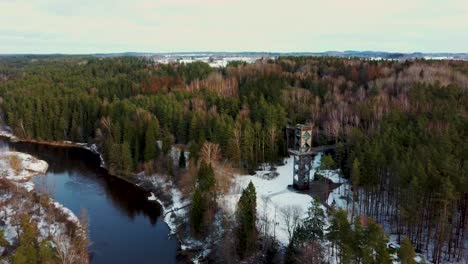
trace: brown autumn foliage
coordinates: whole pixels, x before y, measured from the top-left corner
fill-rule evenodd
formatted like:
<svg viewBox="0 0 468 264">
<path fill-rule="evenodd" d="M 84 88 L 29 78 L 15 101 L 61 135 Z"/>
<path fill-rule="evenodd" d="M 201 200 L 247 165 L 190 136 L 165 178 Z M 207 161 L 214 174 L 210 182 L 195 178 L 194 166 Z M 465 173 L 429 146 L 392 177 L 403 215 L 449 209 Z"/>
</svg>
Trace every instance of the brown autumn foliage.
<svg viewBox="0 0 468 264">
<path fill-rule="evenodd" d="M 17 156 L 15 155 L 11 155 L 9 158 L 9 162 L 10 166 L 17 174 L 21 171 L 22 167 L 22 163 L 21 159 Z"/>
<path fill-rule="evenodd" d="M 209 75 L 206 79 L 200 80 L 195 80 L 186 87 L 187 91 L 194 92 L 198 91 L 203 88 L 205 88 L 218 94 L 224 96 L 228 97 L 232 97 L 237 96 L 238 92 L 238 83 L 236 78 L 232 77 L 227 78 L 223 78 L 223 77 L 220 73 L 214 72 Z"/>
</svg>

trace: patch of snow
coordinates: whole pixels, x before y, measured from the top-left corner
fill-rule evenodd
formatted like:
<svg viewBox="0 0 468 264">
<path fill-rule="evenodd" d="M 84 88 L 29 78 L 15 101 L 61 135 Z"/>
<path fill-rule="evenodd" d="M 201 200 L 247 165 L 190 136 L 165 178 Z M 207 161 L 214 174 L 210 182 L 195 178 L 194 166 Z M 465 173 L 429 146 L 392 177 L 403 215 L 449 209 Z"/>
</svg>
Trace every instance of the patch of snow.
<svg viewBox="0 0 468 264">
<path fill-rule="evenodd" d="M 287 225 L 283 219 L 281 211 L 288 207 L 295 207 L 300 209 L 301 216 L 305 216 L 308 208 L 309 208 L 313 199 L 310 195 L 296 192 L 287 187 L 292 184 L 293 178 L 293 165 L 294 161 L 293 157 L 289 157 L 285 161 L 284 165 L 277 167 L 276 171 L 279 175 L 272 179 L 267 179 L 264 175 L 271 172 L 263 170 L 256 172 L 256 175 L 236 175 L 230 194 L 226 195 L 223 200 L 222 207 L 230 214 L 234 214 L 236 207 L 242 191 L 251 181 L 256 188 L 257 198 L 257 211 L 258 219 L 262 219 L 265 223 L 269 225 L 270 235 L 274 235 L 282 245 L 287 245 L 289 242 L 289 235 L 287 229 Z M 319 167 L 322 153 L 318 153 L 314 158 L 312 165 L 312 169 L 310 173 L 311 179 Z"/>
<path fill-rule="evenodd" d="M 0 151 L 0 176 L 9 180 L 24 187 L 31 192 L 34 186 L 31 182 L 29 182 L 31 178 L 37 175 L 44 175 L 48 168 L 47 162 L 38 159 L 28 154 L 12 151 Z M 16 158 L 18 162 L 16 170 L 11 167 L 11 158 Z"/>
<path fill-rule="evenodd" d="M 154 194 L 155 193 L 151 192 L 151 196 L 149 197 L 148 198 L 149 201 L 156 201 L 157 199 Z"/>
<path fill-rule="evenodd" d="M 12 141 L 16 141 L 19 139 L 10 131 L 12 130 L 8 127 L 4 127 L 0 128 L 0 136 L 8 138 Z"/>
<path fill-rule="evenodd" d="M 171 235 L 176 233 L 178 226 L 175 220 L 185 218 L 187 213 L 187 206 L 191 201 L 183 201 L 182 194 L 177 188 L 170 180 L 165 180 L 162 176 L 154 175 L 149 177 L 150 180 L 153 186 L 157 188 L 166 189 L 170 192 L 171 196 L 171 201 L 165 203 L 157 197 L 152 193 L 148 200 L 154 201 L 158 202 L 161 206 L 163 210 L 164 220 L 170 229 L 171 231 Z"/>
<path fill-rule="evenodd" d="M 53 203 L 54 207 L 58 209 L 67 216 L 67 220 L 68 220 L 76 224 L 78 224 L 80 223 L 78 218 L 71 210 L 59 203 L 54 201 Z"/>
<path fill-rule="evenodd" d="M 98 155 L 99 155 L 100 161 L 100 167 L 105 168 L 106 165 L 103 157 L 101 153 L 100 153 L 96 144 L 78 143 L 76 143 L 76 145 L 91 151 L 92 152 Z"/>
<path fill-rule="evenodd" d="M 43 174 L 47 171 L 48 165 L 45 161 L 39 160 L 28 154 L 10 151 L 2 151 L 0 154 L 0 177 L 4 177 L 19 187 L 25 189 L 29 192 L 34 191 L 34 185 L 31 178 L 39 174 Z M 18 204 L 10 202 L 15 192 L 7 192 L 0 195 L 0 201 L 5 205 L 0 208 L 0 219 L 3 224 L 1 228 L 4 232 L 5 238 L 9 244 L 14 244 L 18 240 L 17 225 L 15 219 L 17 214 L 22 213 L 26 200 L 20 200 Z M 55 237 L 59 235 L 63 236 L 70 240 L 66 231 L 66 227 L 64 223 L 52 222 L 47 221 L 48 217 L 46 211 L 40 203 L 35 203 L 29 212 L 32 212 L 31 217 L 37 224 L 40 236 L 39 237 L 39 242 L 51 236 Z M 68 220 L 80 227 L 80 222 L 73 212 L 59 203 L 49 197 L 49 203 L 66 215 Z M 19 168 L 15 170 L 11 167 L 10 158 L 14 156 L 17 157 L 20 164 Z"/>
</svg>

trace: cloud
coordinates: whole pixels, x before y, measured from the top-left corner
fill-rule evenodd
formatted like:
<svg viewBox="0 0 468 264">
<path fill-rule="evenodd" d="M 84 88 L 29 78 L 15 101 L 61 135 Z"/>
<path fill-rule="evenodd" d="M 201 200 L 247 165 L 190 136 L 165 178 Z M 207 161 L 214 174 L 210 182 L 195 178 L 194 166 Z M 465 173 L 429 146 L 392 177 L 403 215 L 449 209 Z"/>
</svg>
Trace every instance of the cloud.
<svg viewBox="0 0 468 264">
<path fill-rule="evenodd" d="M 468 34 L 468 5 L 461 0 L 442 1 L 430 0 L 372 0 L 343 1 L 339 0 L 292 0 L 284 1 L 267 0 L 162 0 L 156 1 L 144 0 L 126 1 L 120 0 L 82 1 L 60 0 L 16 1 L 0 0 L 0 53 L 82 53 L 136 51 L 161 52 L 172 51 L 305 51 L 346 50 L 433 51 L 467 52 Z"/>
</svg>

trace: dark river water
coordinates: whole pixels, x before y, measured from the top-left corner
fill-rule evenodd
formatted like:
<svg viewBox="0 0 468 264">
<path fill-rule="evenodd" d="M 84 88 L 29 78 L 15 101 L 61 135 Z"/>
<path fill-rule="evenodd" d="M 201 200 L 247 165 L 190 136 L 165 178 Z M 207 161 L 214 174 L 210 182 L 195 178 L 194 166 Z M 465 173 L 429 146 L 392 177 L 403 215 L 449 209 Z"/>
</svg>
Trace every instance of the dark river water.
<svg viewBox="0 0 468 264">
<path fill-rule="evenodd" d="M 49 192 L 54 199 L 73 211 L 78 217 L 83 208 L 88 215 L 90 239 L 92 243 L 90 247 L 91 263 L 176 263 L 176 253 L 178 246 L 176 240 L 168 238 L 169 229 L 162 219 L 159 205 L 147 201 L 147 193 L 124 181 L 107 174 L 105 170 L 99 167 L 100 162 L 98 156 L 84 149 L 55 147 L 28 143 L 12 143 L 5 139 L 0 138 L 0 146 L 31 154 L 49 163 L 48 173 L 44 176 L 35 178 L 36 187 Z"/>
</svg>

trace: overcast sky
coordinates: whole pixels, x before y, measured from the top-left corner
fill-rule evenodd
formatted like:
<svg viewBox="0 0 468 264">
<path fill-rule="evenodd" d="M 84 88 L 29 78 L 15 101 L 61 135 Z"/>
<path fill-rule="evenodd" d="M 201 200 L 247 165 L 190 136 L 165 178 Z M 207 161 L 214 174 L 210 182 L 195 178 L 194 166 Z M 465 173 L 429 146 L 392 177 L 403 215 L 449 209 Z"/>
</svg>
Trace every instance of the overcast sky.
<svg viewBox="0 0 468 264">
<path fill-rule="evenodd" d="M 134 0 L 130 1 L 110 0 L 28 0 L 0 0 L 0 53 L 104 53 L 129 51 L 150 52 L 211 51 L 270 51 L 287 52 L 291 51 L 372 50 L 407 52 L 417 51 L 430 52 L 468 52 L 468 0 L 267 0 Z"/>
</svg>

